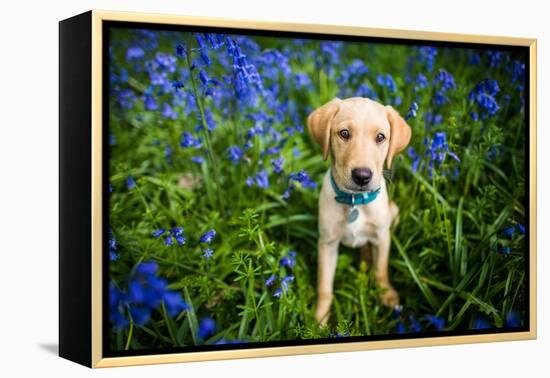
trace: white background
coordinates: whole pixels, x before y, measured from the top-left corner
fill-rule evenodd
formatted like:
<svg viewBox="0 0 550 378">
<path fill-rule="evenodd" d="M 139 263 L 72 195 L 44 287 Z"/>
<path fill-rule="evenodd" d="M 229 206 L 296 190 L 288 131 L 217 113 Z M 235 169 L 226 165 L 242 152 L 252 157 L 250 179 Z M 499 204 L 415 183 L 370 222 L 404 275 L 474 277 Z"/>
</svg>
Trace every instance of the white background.
<svg viewBox="0 0 550 378">
<path fill-rule="evenodd" d="M 307 1 L 285 0 L 248 2 L 239 0 L 132 0 L 92 1 L 74 0 L 65 2 L 6 0 L 1 2 L 0 39 L 0 254 L 0 375 L 6 377 L 51 375 L 77 377 L 81 376 L 184 377 L 284 377 L 351 376 L 378 377 L 382 376 L 461 377 L 469 375 L 488 377 L 548 377 L 550 373 L 550 350 L 547 303 L 549 285 L 547 256 L 549 243 L 550 209 L 547 194 L 550 190 L 546 168 L 549 160 L 548 104 L 549 94 L 548 80 L 550 28 L 547 10 L 543 9 L 545 1 L 498 1 L 462 0 L 445 3 L 407 0 L 397 1 Z M 538 292 L 539 339 L 533 341 L 375 351 L 186 364 L 109 369 L 92 371 L 57 357 L 58 177 L 58 21 L 93 8 L 224 17 L 262 20 L 334 24 L 463 33 L 538 37 L 538 86 L 539 183 Z"/>
</svg>

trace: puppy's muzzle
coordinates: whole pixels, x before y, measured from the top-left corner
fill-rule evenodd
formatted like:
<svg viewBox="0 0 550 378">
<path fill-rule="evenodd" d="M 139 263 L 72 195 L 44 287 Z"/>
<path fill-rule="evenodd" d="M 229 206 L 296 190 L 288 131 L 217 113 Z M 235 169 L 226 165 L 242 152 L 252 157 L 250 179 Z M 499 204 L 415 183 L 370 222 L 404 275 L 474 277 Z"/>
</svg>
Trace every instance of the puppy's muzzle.
<svg viewBox="0 0 550 378">
<path fill-rule="evenodd" d="M 367 185 L 371 180 L 373 175 L 372 170 L 368 168 L 354 168 L 351 173 L 352 179 L 356 184 L 362 187 Z"/>
</svg>

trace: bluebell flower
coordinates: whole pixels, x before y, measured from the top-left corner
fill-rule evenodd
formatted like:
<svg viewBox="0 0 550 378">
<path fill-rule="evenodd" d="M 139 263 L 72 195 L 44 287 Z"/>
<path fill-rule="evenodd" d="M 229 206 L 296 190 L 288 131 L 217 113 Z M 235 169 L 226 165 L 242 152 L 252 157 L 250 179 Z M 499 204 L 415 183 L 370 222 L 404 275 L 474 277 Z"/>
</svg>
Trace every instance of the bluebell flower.
<svg viewBox="0 0 550 378">
<path fill-rule="evenodd" d="M 177 118 L 177 113 L 169 104 L 165 103 L 164 102 L 162 113 L 161 113 L 163 117 L 174 120 Z"/>
<path fill-rule="evenodd" d="M 512 64 L 512 80 L 511 78 L 512 83 L 517 83 L 515 82 L 523 83 L 525 76 L 525 63 L 524 63 L 520 61 L 514 61 Z"/>
<path fill-rule="evenodd" d="M 448 102 L 448 98 L 447 94 L 448 90 L 456 88 L 456 84 L 454 78 L 454 76 L 445 70 L 440 69 L 436 75 L 434 79 L 434 86 L 436 87 L 436 91 L 434 95 L 434 103 L 439 106 L 440 106 Z"/>
<path fill-rule="evenodd" d="M 522 320 L 517 312 L 513 311 L 511 311 L 507 313 L 505 321 L 505 326 L 508 327 L 512 327 L 514 328 L 521 327 L 522 324 Z"/>
<path fill-rule="evenodd" d="M 471 52 L 468 60 L 468 64 L 473 65 L 479 65 L 481 62 L 481 55 L 475 52 Z"/>
<path fill-rule="evenodd" d="M 209 259 L 213 257 L 213 255 L 214 251 L 210 248 L 206 248 L 203 250 L 203 254 L 202 256 L 207 259 Z"/>
<path fill-rule="evenodd" d="M 506 228 L 502 231 L 502 234 L 503 236 L 511 238 L 515 233 L 516 230 L 514 226 L 510 226 Z"/>
<path fill-rule="evenodd" d="M 165 148 L 165 158 L 168 164 L 172 164 L 172 148 L 168 145 L 166 145 Z"/>
<path fill-rule="evenodd" d="M 297 253 L 294 251 L 290 251 L 287 255 L 282 257 L 279 263 L 281 265 L 279 266 L 288 267 L 292 269 L 295 265 L 296 261 L 296 257 Z"/>
<path fill-rule="evenodd" d="M 293 282 L 295 278 L 293 275 L 291 275 L 284 277 L 281 281 L 281 287 L 285 292 L 288 291 L 289 285 L 289 284 Z"/>
<path fill-rule="evenodd" d="M 503 55 L 502 52 L 493 50 L 488 50 L 487 53 L 488 58 L 489 56 L 490 67 L 494 68 L 500 66 L 503 59 Z"/>
<path fill-rule="evenodd" d="M 271 286 L 274 282 L 276 280 L 276 276 L 272 274 L 271 276 L 266 279 L 265 284 L 267 286 Z"/>
<path fill-rule="evenodd" d="M 216 235 L 216 231 L 214 229 L 210 229 L 212 230 L 209 230 L 202 235 L 199 240 L 200 243 L 211 243 L 213 239 Z"/>
<path fill-rule="evenodd" d="M 302 169 L 302 170 L 298 172 L 294 172 L 289 175 L 289 180 L 291 181 L 298 182 L 305 188 L 310 188 L 314 189 L 317 187 L 317 183 L 313 181 L 306 171 Z"/>
<path fill-rule="evenodd" d="M 426 315 L 426 318 L 437 331 L 441 331 L 444 330 L 445 326 L 445 320 L 441 317 L 440 317 L 433 315 Z"/>
<path fill-rule="evenodd" d="M 144 104 L 146 110 L 153 111 L 158 109 L 158 105 L 154 97 L 150 95 L 146 94 L 143 98 Z"/>
<path fill-rule="evenodd" d="M 125 328 L 129 325 L 129 320 L 125 317 L 126 311 L 126 296 L 115 286 L 114 282 L 111 281 L 109 285 L 109 317 L 110 321 L 113 325 L 116 330 L 121 330 Z"/>
<path fill-rule="evenodd" d="M 278 157 L 280 158 L 275 159 L 271 159 L 271 163 L 273 167 L 273 171 L 277 174 L 279 174 L 283 173 L 283 167 L 282 169 L 284 162 L 284 157 L 282 156 Z"/>
<path fill-rule="evenodd" d="M 294 75 L 294 79 L 295 83 L 297 89 L 309 88 L 312 86 L 312 82 L 309 76 L 305 73 L 298 73 Z"/>
<path fill-rule="evenodd" d="M 245 180 L 247 186 L 250 187 L 254 185 L 254 178 L 250 176 Z"/>
<path fill-rule="evenodd" d="M 203 157 L 199 156 L 193 156 L 192 158 L 191 156 L 191 161 L 198 164 L 201 164 L 205 162 L 205 159 Z"/>
<path fill-rule="evenodd" d="M 145 55 L 144 51 L 141 47 L 135 46 L 127 49 L 126 54 L 126 58 L 128 61 L 133 60 L 137 60 L 143 58 Z"/>
<path fill-rule="evenodd" d="M 427 138 L 424 143 L 427 148 L 425 155 L 429 158 L 428 167 L 428 172 L 431 178 L 431 176 L 435 165 L 440 166 L 442 165 L 447 155 L 456 161 L 460 163 L 460 158 L 454 152 L 450 150 L 448 145 L 446 141 L 446 132 L 436 132 L 431 140 Z M 444 174 L 446 172 L 441 172 Z"/>
<path fill-rule="evenodd" d="M 418 73 L 415 79 L 415 90 L 419 91 L 418 90 L 426 88 L 428 85 L 428 80 L 426 76 L 421 73 Z"/>
<path fill-rule="evenodd" d="M 132 190 L 133 189 L 136 187 L 136 184 L 135 180 L 132 176 L 128 176 L 126 179 L 126 183 L 128 190 Z"/>
<path fill-rule="evenodd" d="M 184 88 L 184 84 L 180 81 L 174 81 L 173 83 L 172 81 L 172 86 L 176 91 L 180 90 Z"/>
<path fill-rule="evenodd" d="M 132 109 L 135 102 L 137 98 L 133 91 L 130 89 L 124 89 L 119 92 L 118 91 L 118 95 L 117 99 L 121 107 L 127 109 Z"/>
<path fill-rule="evenodd" d="M 422 331 L 422 328 L 419 322 L 411 315 L 409 317 L 409 321 L 410 325 L 409 327 L 410 331 L 415 332 L 417 333 Z"/>
<path fill-rule="evenodd" d="M 300 155 L 300 149 L 299 151 L 298 147 L 294 147 L 293 146 L 292 151 L 294 157 L 299 157 Z"/>
<path fill-rule="evenodd" d="M 228 159 L 229 158 L 232 162 L 233 164 L 237 164 L 242 158 L 243 157 L 243 153 L 242 149 L 237 146 L 234 145 L 227 148 Z"/>
<path fill-rule="evenodd" d="M 277 298 L 281 298 L 283 293 L 283 290 L 280 288 L 276 289 L 273 293 L 273 297 Z"/>
<path fill-rule="evenodd" d="M 164 234 L 166 230 L 164 229 L 158 229 L 160 230 L 155 230 L 152 234 L 153 237 L 158 238 Z"/>
<path fill-rule="evenodd" d="M 503 255 L 507 255 L 511 254 L 512 250 L 511 247 L 507 246 L 503 246 L 498 249 L 498 251 Z"/>
<path fill-rule="evenodd" d="M 183 311 L 187 311 L 189 308 L 188 304 L 183 299 L 181 294 L 175 291 L 165 291 L 163 294 L 163 299 L 167 312 L 170 317 L 174 317 L 178 315 Z"/>
<path fill-rule="evenodd" d="M 184 148 L 198 148 L 202 147 L 201 139 L 199 138 L 195 138 L 191 133 L 187 132 L 183 132 L 182 135 L 181 139 L 180 146 Z"/>
<path fill-rule="evenodd" d="M 418 62 L 425 65 L 428 70 L 428 71 L 432 71 L 434 67 L 435 60 L 437 55 L 437 48 L 429 46 L 421 46 L 416 48 L 417 52 L 418 52 L 417 57 Z"/>
<path fill-rule="evenodd" d="M 484 318 L 480 317 L 476 317 L 472 326 L 472 329 L 486 329 L 491 328 L 491 326 L 488 321 Z"/>
<path fill-rule="evenodd" d="M 181 44 L 177 44 L 175 49 L 176 55 L 176 56 L 180 57 L 184 57 L 188 54 L 187 53 L 185 46 Z"/>
<path fill-rule="evenodd" d="M 265 189 L 269 188 L 269 178 L 268 174 L 266 170 L 262 170 L 256 174 L 255 181 L 256 185 L 260 188 Z"/>
<path fill-rule="evenodd" d="M 108 241 L 109 247 L 109 257 L 110 261 L 115 261 L 119 259 L 119 255 L 117 252 L 117 242 L 115 237 L 113 234 L 111 229 L 109 229 L 109 243 Z"/>
<path fill-rule="evenodd" d="M 408 146 L 407 152 L 408 156 L 412 158 L 412 161 L 411 168 L 413 172 L 417 172 L 419 167 L 420 161 L 420 156 L 416 153 L 415 149 L 411 146 L 409 148 Z"/>
<path fill-rule="evenodd" d="M 500 92 L 500 89 L 497 81 L 490 79 L 484 79 L 475 86 L 472 90 L 469 95 L 469 100 L 475 104 L 476 104 L 481 114 L 481 118 L 493 117 L 500 108 L 495 98 L 496 94 Z"/>
<path fill-rule="evenodd" d="M 403 321 L 401 320 L 399 320 L 396 326 L 396 332 L 399 334 L 403 334 L 407 332 L 407 329 Z"/>
<path fill-rule="evenodd" d="M 410 107 L 408 112 L 405 118 L 405 120 L 408 120 L 414 117 L 416 117 L 418 109 L 418 105 L 417 102 L 413 102 Z"/>
<path fill-rule="evenodd" d="M 525 226 L 523 224 L 517 223 L 516 226 L 519 233 L 523 235 L 525 234 Z"/>
<path fill-rule="evenodd" d="M 199 324 L 198 335 L 203 340 L 207 338 L 213 334 L 216 330 L 217 326 L 215 320 L 209 317 L 205 317 L 203 318 L 202 318 Z"/>
<path fill-rule="evenodd" d="M 395 93 L 397 90 L 397 86 L 391 74 L 378 74 L 376 78 L 376 82 L 381 86 L 389 89 L 390 93 Z"/>
</svg>

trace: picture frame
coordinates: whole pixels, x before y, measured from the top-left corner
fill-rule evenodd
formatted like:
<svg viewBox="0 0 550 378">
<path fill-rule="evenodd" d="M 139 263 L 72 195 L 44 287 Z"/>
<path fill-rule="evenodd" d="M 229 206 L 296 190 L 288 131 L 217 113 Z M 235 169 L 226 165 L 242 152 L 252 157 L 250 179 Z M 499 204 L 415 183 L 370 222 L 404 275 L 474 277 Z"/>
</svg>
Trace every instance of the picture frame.
<svg viewBox="0 0 550 378">
<path fill-rule="evenodd" d="M 330 25 L 280 23 L 182 16 L 101 11 L 94 10 L 59 22 L 59 47 L 60 186 L 59 275 L 59 356 L 92 368 L 180 362 L 379 349 L 536 339 L 536 201 L 536 136 L 537 90 L 536 39 L 413 31 Z M 496 328 L 469 330 L 361 336 L 337 335 L 328 339 L 324 337 L 309 339 L 283 339 L 271 342 L 256 342 L 195 345 L 187 349 L 169 348 L 156 348 L 128 351 L 110 351 L 109 284 L 109 215 L 112 211 L 109 202 L 110 185 L 108 173 L 110 169 L 109 110 L 110 60 L 109 31 L 116 27 L 186 33 L 201 30 L 217 33 L 269 36 L 289 38 L 323 39 L 422 46 L 429 45 L 444 47 L 514 50 L 525 57 L 524 114 L 525 158 L 525 235 L 521 240 L 525 245 L 523 280 L 525 315 L 521 326 L 516 329 Z M 465 300 L 469 303 L 477 302 L 474 296 Z M 492 235 L 499 235 L 500 231 L 493 230 Z M 459 293 L 456 287 L 449 290 Z"/>
</svg>

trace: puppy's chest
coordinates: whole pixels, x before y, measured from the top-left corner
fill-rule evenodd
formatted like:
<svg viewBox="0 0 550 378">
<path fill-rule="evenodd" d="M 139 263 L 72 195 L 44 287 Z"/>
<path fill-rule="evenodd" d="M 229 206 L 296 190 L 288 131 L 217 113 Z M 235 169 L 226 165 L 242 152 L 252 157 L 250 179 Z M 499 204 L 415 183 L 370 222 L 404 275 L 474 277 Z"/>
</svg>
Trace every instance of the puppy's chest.
<svg viewBox="0 0 550 378">
<path fill-rule="evenodd" d="M 364 211 L 360 211 L 359 216 L 354 222 L 346 223 L 341 241 L 342 244 L 348 247 L 355 248 L 363 246 L 368 242 L 376 244 L 378 240 L 379 226 L 373 222 L 371 218 L 366 215 Z"/>
</svg>

